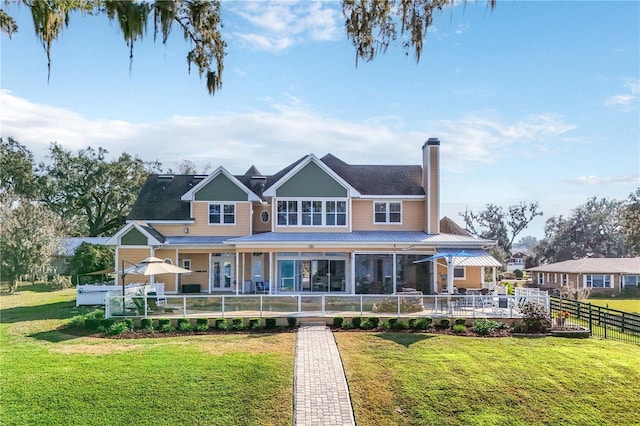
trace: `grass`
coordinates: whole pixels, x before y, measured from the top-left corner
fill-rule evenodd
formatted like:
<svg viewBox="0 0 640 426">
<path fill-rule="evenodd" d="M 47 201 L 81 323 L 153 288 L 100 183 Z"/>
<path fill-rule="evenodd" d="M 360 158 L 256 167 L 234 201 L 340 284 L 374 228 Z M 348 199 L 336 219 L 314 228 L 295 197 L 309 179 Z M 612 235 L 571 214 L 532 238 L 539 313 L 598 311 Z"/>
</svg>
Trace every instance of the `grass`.
<svg viewBox="0 0 640 426">
<path fill-rule="evenodd" d="M 586 303 L 590 303 L 597 306 L 606 307 L 613 309 L 640 314 L 640 299 L 615 299 L 611 298 L 601 299 L 596 299 L 590 298 L 583 301 Z"/>
<path fill-rule="evenodd" d="M 235 334 L 132 340 L 106 339 L 68 335 L 57 327 L 89 309 L 74 307 L 74 290 L 51 291 L 41 286 L 25 286 L 15 295 L 0 297 L 0 424 L 23 425 L 77 424 L 88 425 L 132 424 L 141 425 L 290 425 L 292 421 L 293 372 L 295 333 L 249 335 Z M 638 425 L 637 414 L 640 410 L 640 346 L 601 340 L 477 338 L 411 333 L 339 333 L 335 333 L 347 376 L 358 426 L 391 425 Z"/>
<path fill-rule="evenodd" d="M 475 338 L 435 335 L 396 333 L 335 333 L 347 376 L 356 420 L 359 425 L 595 425 L 638 425 L 640 382 L 640 348 L 634 345 L 594 339 L 578 340 L 555 338 L 533 339 L 498 338 Z"/>
<path fill-rule="evenodd" d="M 75 308 L 74 289 L 50 292 L 36 286 L 24 286 L 16 295 L 2 296 L 0 300 L 0 363 L 2 370 L 0 377 L 0 424 L 23 425 L 79 424 L 86 425 L 124 424 L 153 425 L 191 424 L 196 425 L 289 425 L 292 420 L 293 367 L 295 334 L 225 335 L 197 336 L 158 339 L 118 340 L 73 336 L 56 329 L 74 316 L 86 312 L 87 308 Z"/>
</svg>

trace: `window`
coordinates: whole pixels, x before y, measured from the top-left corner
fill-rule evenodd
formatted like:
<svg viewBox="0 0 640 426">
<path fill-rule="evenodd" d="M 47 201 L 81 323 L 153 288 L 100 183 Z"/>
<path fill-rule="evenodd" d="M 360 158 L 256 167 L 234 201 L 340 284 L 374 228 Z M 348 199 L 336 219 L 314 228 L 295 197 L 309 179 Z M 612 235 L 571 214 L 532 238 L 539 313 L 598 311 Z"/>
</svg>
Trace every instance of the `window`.
<svg viewBox="0 0 640 426">
<path fill-rule="evenodd" d="M 267 223 L 269 220 L 269 212 L 265 210 L 266 211 L 262 211 L 260 215 L 261 221 L 263 223 Z"/>
<path fill-rule="evenodd" d="M 346 226 L 346 201 L 326 201 L 326 226 Z"/>
<path fill-rule="evenodd" d="M 182 267 L 185 269 L 191 270 L 191 259 L 183 259 L 182 262 Z"/>
<path fill-rule="evenodd" d="M 453 273 L 454 279 L 465 279 L 465 267 L 454 267 Z"/>
<path fill-rule="evenodd" d="M 306 226 L 311 225 L 318 226 L 322 225 L 322 201 L 302 201 L 302 219 L 301 224 Z"/>
<path fill-rule="evenodd" d="M 298 212 L 298 205 L 297 201 L 278 201 L 277 207 L 278 211 L 277 221 L 278 225 L 286 225 L 290 226 L 298 224 L 297 220 Z"/>
<path fill-rule="evenodd" d="M 597 288 L 611 288 L 611 284 L 610 275 L 586 275 L 585 279 L 586 287 Z"/>
<path fill-rule="evenodd" d="M 626 276 L 623 276 L 623 285 L 626 286 L 640 286 L 640 275 L 630 275 Z"/>
<path fill-rule="evenodd" d="M 346 201 L 299 200 L 281 200 L 277 202 L 277 225 L 282 226 L 346 226 L 347 220 L 347 214 Z"/>
<path fill-rule="evenodd" d="M 235 204 L 217 203 L 209 203 L 209 224 L 220 224 L 231 225 L 235 224 Z"/>
<path fill-rule="evenodd" d="M 402 220 L 401 215 L 401 202 L 374 202 L 374 223 L 395 223 L 400 224 Z"/>
<path fill-rule="evenodd" d="M 562 274 L 562 286 L 567 286 L 568 284 L 568 274 Z"/>
</svg>

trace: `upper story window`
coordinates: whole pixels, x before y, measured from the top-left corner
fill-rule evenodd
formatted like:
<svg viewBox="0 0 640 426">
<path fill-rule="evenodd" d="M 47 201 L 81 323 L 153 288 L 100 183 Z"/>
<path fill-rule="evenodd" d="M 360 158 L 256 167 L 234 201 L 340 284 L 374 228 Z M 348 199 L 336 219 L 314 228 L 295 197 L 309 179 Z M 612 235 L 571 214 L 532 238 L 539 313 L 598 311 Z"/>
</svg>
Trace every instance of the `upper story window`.
<svg viewBox="0 0 640 426">
<path fill-rule="evenodd" d="M 393 223 L 400 224 L 402 221 L 402 202 L 375 202 L 374 207 L 374 223 Z"/>
<path fill-rule="evenodd" d="M 347 205 L 346 201 L 338 200 L 327 201 L 309 199 L 311 200 L 279 200 L 277 203 L 277 225 L 282 226 L 346 226 L 347 222 Z"/>
<path fill-rule="evenodd" d="M 209 203 L 209 224 L 217 225 L 221 224 L 226 225 L 233 225 L 236 223 L 235 218 L 235 203 Z"/>
</svg>

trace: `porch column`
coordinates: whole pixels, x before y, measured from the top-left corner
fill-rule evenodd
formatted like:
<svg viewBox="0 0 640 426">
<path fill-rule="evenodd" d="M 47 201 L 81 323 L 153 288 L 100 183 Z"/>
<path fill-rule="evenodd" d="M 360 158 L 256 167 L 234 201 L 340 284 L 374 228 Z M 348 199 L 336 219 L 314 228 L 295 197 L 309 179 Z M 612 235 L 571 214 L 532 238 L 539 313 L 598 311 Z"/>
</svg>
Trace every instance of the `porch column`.
<svg viewBox="0 0 640 426">
<path fill-rule="evenodd" d="M 235 278 L 236 283 L 236 295 L 239 295 L 239 288 L 240 282 L 238 274 L 239 270 L 239 256 L 237 252 L 236 252 L 234 258 L 235 256 L 235 265 L 236 275 L 235 273 L 236 279 Z"/>
<path fill-rule="evenodd" d="M 269 295 L 273 294 L 272 293 L 272 289 L 275 283 L 274 278 L 273 256 L 273 252 L 269 252 Z"/>
</svg>

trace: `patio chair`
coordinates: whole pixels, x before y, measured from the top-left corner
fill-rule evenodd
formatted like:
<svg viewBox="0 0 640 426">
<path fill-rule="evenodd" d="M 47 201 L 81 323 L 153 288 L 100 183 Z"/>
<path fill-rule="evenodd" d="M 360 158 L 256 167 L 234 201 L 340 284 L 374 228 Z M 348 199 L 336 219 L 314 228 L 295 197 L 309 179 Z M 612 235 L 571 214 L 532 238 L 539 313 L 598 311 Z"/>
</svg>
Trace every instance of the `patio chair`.
<svg viewBox="0 0 640 426">
<path fill-rule="evenodd" d="M 265 294 L 269 293 L 269 281 L 257 281 L 255 287 L 255 294 L 260 293 Z"/>
</svg>

